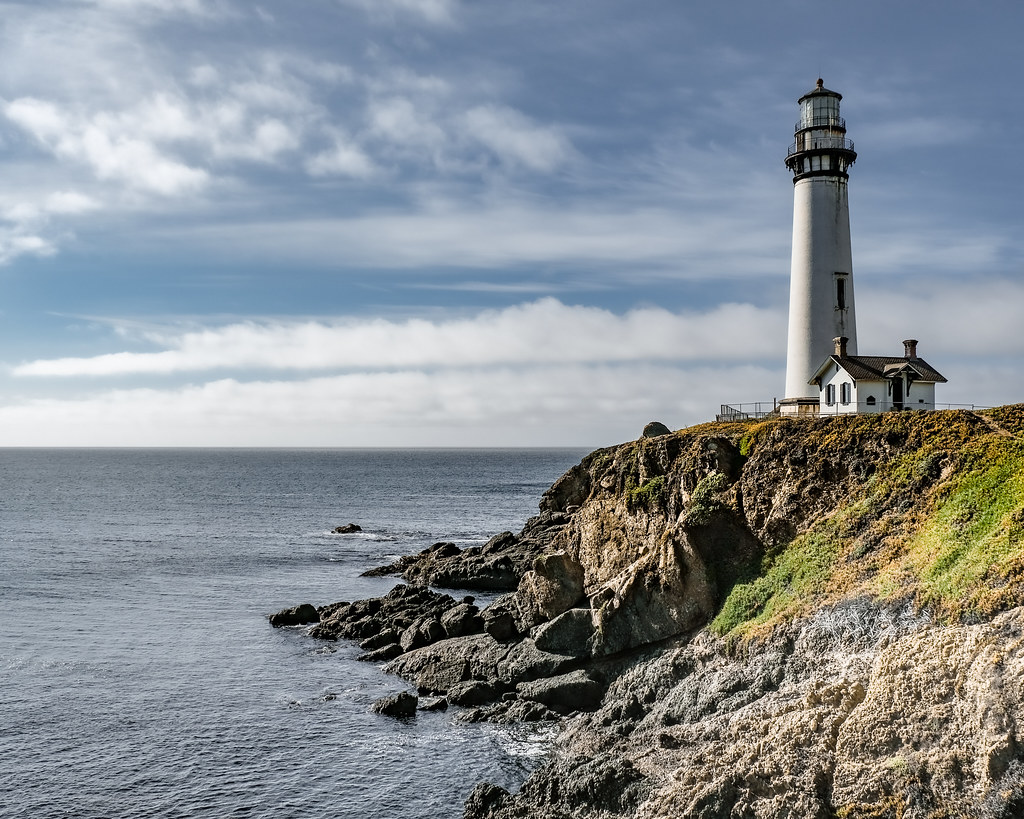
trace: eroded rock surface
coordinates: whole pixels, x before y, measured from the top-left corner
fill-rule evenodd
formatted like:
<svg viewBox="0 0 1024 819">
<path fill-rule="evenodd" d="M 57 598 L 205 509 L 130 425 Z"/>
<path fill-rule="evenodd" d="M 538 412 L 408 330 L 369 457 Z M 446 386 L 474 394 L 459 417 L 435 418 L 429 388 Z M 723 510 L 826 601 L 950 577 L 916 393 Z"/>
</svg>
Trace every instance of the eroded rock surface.
<svg viewBox="0 0 1024 819">
<path fill-rule="evenodd" d="M 486 783 L 475 790 L 466 805 L 467 819 L 591 819 L 677 817 L 741 819 L 893 817 L 1024 817 L 1024 746 L 1017 734 L 1022 718 L 1024 591 L 1024 407 L 985 414 L 959 412 L 706 426 L 599 450 L 568 471 L 542 497 L 539 514 L 517 535 L 507 532 L 468 550 L 444 542 L 375 572 L 400 574 L 409 582 L 380 599 L 320 606 L 314 637 L 359 640 L 365 655 L 429 694 L 463 707 L 458 719 L 500 722 L 563 719 L 565 729 L 550 760 L 514 795 Z M 485 609 L 426 589 L 427 584 L 508 591 Z"/>
</svg>

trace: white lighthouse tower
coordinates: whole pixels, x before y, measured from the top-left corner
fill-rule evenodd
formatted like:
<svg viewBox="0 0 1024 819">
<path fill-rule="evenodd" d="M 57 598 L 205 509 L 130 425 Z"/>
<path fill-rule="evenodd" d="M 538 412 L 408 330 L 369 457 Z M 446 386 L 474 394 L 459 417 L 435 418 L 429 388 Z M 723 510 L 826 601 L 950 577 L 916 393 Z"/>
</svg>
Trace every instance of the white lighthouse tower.
<svg viewBox="0 0 1024 819">
<path fill-rule="evenodd" d="M 856 356 L 857 348 L 847 187 L 848 169 L 856 159 L 853 142 L 846 138 L 845 122 L 840 115 L 840 94 L 823 87 L 823 80 L 818 79 L 816 87 L 799 99 L 800 118 L 795 127 L 795 141 L 787 154 L 786 165 L 794 173 L 794 212 L 785 399 L 780 403 L 783 415 L 815 414 L 818 410 L 820 390 L 810 382 L 823 360 L 833 351 L 835 338 L 845 337 L 848 355 Z"/>
</svg>

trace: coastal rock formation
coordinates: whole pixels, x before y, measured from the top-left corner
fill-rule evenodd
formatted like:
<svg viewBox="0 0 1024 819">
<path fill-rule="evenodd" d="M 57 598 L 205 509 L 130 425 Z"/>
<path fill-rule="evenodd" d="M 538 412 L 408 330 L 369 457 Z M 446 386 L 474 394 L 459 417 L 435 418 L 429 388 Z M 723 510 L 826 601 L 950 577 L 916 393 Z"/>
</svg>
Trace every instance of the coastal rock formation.
<svg viewBox="0 0 1024 819">
<path fill-rule="evenodd" d="M 426 693 L 468 707 L 463 719 L 505 721 L 569 717 L 552 757 L 513 795 L 486 784 L 475 790 L 466 807 L 467 819 L 622 817 L 1006 817 L 1023 815 L 1024 747 L 1016 732 L 1024 717 L 1024 405 L 979 413 L 962 411 L 709 424 L 596 451 L 560 478 L 541 498 L 540 511 L 517 536 L 504 532 L 484 546 L 463 550 L 446 543 L 382 569 L 409 580 L 382 599 L 321 607 L 313 636 L 362 640 L 367 654 Z M 462 587 L 496 575 L 494 565 L 512 566 L 509 592 L 483 610 L 425 589 L 425 583 Z"/>
<path fill-rule="evenodd" d="M 411 717 L 415 715 L 418 703 L 418 697 L 407 692 L 400 693 L 377 700 L 371 708 L 372 712 L 388 716 L 403 718 Z"/>
<path fill-rule="evenodd" d="M 318 622 L 319 618 L 319 613 L 315 606 L 307 603 L 286 609 L 269 616 L 269 623 L 276 628 L 287 626 L 303 625 Z"/>
<path fill-rule="evenodd" d="M 547 511 L 529 520 L 519 536 L 509 532 L 499 533 L 483 545 L 460 549 L 456 544 L 448 542 L 437 543 L 415 555 L 402 557 L 394 563 L 368 570 L 366 576 L 400 575 L 407 582 L 438 587 L 488 591 L 512 591 L 516 589 L 523 574 L 531 568 L 534 560 L 547 551 L 558 532 L 568 521 L 566 514 Z"/>
</svg>

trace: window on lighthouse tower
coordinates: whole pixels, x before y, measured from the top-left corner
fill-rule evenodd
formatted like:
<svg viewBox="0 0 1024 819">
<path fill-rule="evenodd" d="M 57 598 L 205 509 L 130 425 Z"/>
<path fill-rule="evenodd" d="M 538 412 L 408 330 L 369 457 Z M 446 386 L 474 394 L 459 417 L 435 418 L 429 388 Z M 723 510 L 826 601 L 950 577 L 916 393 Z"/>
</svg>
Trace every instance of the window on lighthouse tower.
<svg viewBox="0 0 1024 819">
<path fill-rule="evenodd" d="M 847 309 L 846 277 L 845 274 L 837 273 L 835 279 L 835 299 L 836 309 L 841 310 Z"/>
</svg>

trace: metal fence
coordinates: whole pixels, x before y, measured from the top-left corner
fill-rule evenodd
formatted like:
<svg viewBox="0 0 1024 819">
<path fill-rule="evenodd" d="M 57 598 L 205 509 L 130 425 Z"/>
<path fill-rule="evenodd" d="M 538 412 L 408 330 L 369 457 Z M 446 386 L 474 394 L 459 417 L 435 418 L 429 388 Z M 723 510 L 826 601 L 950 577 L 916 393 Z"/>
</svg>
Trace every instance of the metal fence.
<svg viewBox="0 0 1024 819">
<path fill-rule="evenodd" d="M 943 403 L 929 404 L 915 404 L 907 402 L 895 406 L 889 401 L 872 404 L 862 401 L 855 406 L 850 403 L 843 404 L 838 402 L 830 406 L 823 407 L 818 410 L 817 415 L 863 414 L 896 411 L 965 409 L 970 411 L 992 409 L 987 405 Z M 779 411 L 777 399 L 770 402 L 755 402 L 720 405 L 720 411 L 716 416 L 716 421 L 740 421 L 761 419 L 778 415 Z"/>
<path fill-rule="evenodd" d="M 777 402 L 773 400 L 772 402 L 764 402 L 744 403 L 732 405 L 720 405 L 720 413 L 716 415 L 716 421 L 735 421 L 765 418 L 777 413 Z"/>
</svg>

